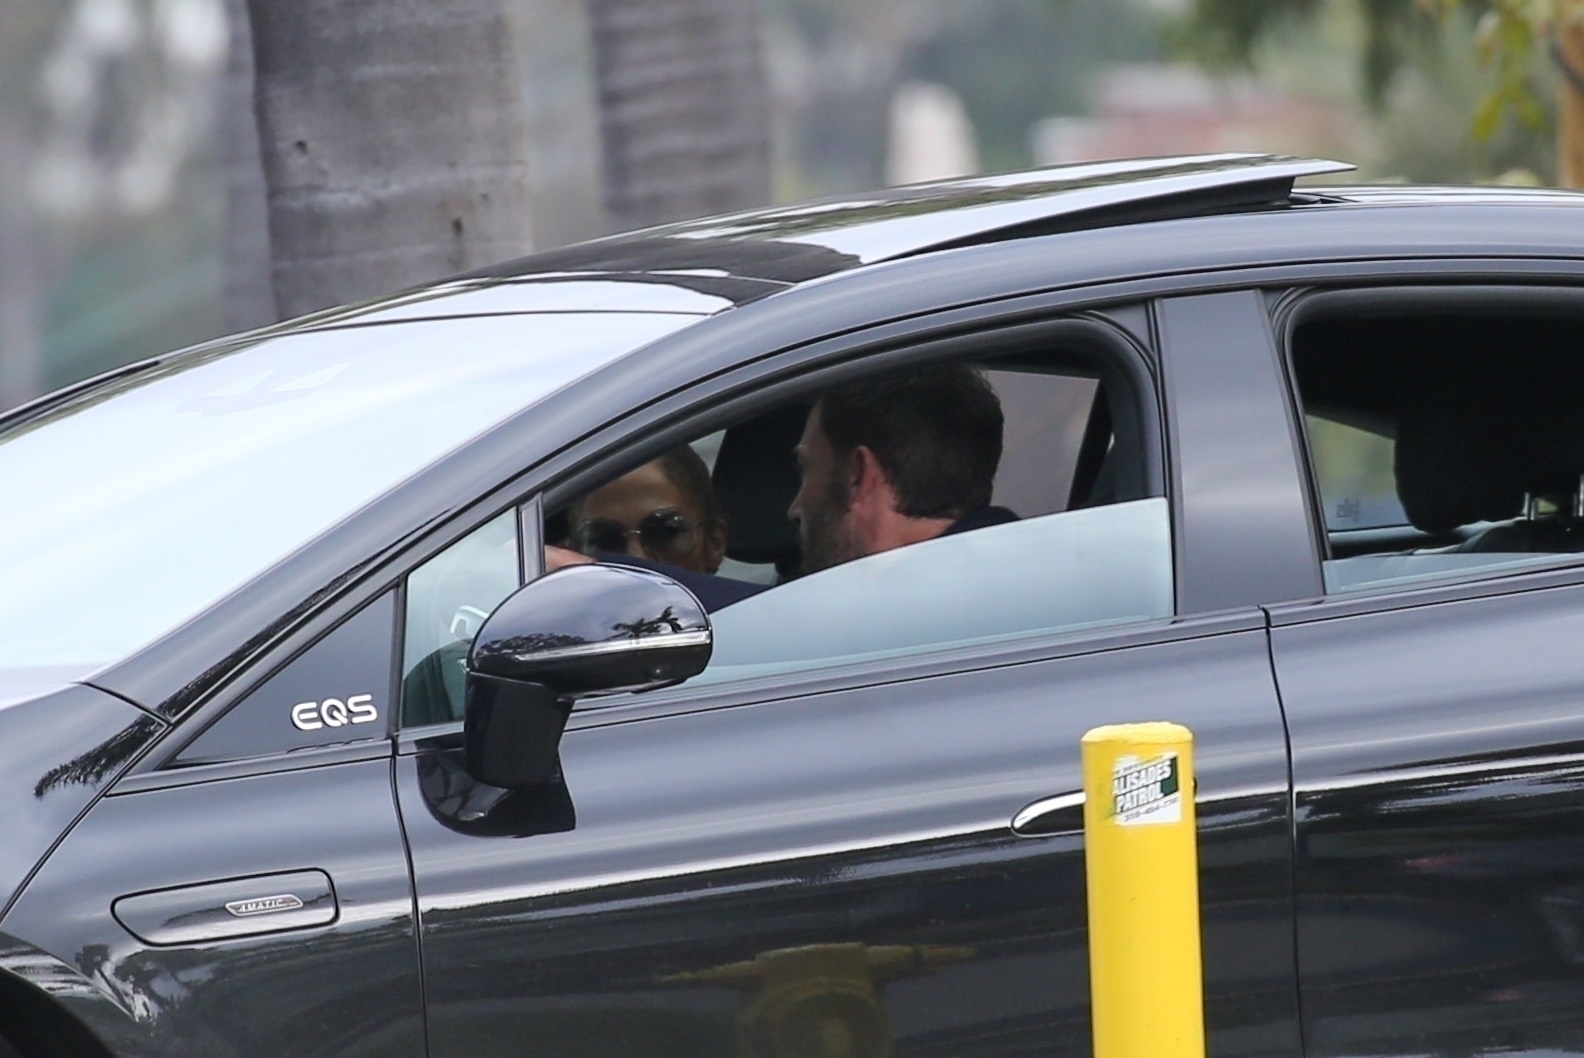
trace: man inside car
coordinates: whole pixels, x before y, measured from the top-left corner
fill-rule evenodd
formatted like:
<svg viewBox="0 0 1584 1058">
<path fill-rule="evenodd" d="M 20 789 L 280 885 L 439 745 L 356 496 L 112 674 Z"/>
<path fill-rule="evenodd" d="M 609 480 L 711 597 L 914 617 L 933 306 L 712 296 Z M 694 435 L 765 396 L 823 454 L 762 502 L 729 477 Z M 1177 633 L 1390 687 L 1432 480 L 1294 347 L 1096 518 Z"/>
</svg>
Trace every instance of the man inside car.
<svg viewBox="0 0 1584 1058">
<path fill-rule="evenodd" d="M 1003 448 L 1003 415 L 998 397 L 980 373 L 962 365 L 940 365 L 855 383 L 831 389 L 812 408 L 796 451 L 802 486 L 789 507 L 789 517 L 798 525 L 805 573 L 936 537 L 1016 520 L 1011 511 L 991 506 L 993 483 Z"/>
<path fill-rule="evenodd" d="M 902 373 L 853 382 L 828 390 L 812 408 L 795 451 L 802 483 L 787 512 L 799 529 L 804 574 L 929 539 L 1017 520 L 1014 512 L 990 505 L 994 479 L 1002 453 L 1004 419 L 998 397 L 980 373 L 964 365 L 935 365 Z M 601 551 L 591 555 L 556 547 L 546 547 L 546 571 L 597 560 L 638 566 L 661 572 L 690 588 L 709 612 L 761 591 L 767 586 L 689 571 L 668 563 Z"/>
</svg>

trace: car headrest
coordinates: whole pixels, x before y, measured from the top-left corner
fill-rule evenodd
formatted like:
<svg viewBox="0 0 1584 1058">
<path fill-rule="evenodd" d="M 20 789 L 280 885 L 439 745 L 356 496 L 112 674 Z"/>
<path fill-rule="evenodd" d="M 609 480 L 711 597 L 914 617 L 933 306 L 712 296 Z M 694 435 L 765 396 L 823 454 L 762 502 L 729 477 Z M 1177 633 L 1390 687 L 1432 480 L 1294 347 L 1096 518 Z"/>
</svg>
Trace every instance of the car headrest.
<svg viewBox="0 0 1584 1058">
<path fill-rule="evenodd" d="M 726 555 L 745 563 L 774 563 L 779 571 L 789 575 L 801 562 L 796 528 L 786 513 L 797 492 L 800 480 L 794 453 L 809 411 L 807 403 L 785 406 L 733 426 L 725 431 L 711 475 L 716 499 L 727 520 L 729 533 Z"/>
<path fill-rule="evenodd" d="M 1525 494 L 1571 494 L 1577 489 L 1584 462 L 1584 397 L 1571 386 L 1542 386 L 1531 380 L 1521 387 L 1505 380 L 1488 380 L 1426 390 L 1408 401 L 1399 418 L 1395 458 L 1398 496 L 1412 525 L 1427 532 L 1444 532 L 1475 521 L 1508 519 L 1520 515 Z"/>
</svg>

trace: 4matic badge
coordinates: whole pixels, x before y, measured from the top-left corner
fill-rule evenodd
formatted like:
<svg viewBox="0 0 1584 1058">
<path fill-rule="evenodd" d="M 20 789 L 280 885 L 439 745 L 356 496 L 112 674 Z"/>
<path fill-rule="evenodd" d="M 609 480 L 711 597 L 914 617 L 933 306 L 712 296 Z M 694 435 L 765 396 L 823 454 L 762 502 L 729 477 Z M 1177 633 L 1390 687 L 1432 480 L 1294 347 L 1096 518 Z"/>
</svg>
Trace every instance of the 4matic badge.
<svg viewBox="0 0 1584 1058">
<path fill-rule="evenodd" d="M 1182 806 L 1178 753 L 1169 751 L 1144 760 L 1131 756 L 1120 757 L 1113 766 L 1112 791 L 1112 816 L 1117 824 L 1126 826 L 1181 822 Z"/>
<path fill-rule="evenodd" d="M 247 917 L 301 909 L 305 906 L 302 899 L 293 894 L 288 893 L 270 896 L 229 902 L 224 905 L 226 910 L 235 917 Z"/>
<path fill-rule="evenodd" d="M 378 719 L 378 711 L 370 694 L 352 695 L 344 700 L 334 698 L 300 703 L 292 707 L 290 714 L 293 725 L 303 731 L 312 731 L 327 727 L 336 728 L 352 724 L 370 723 Z"/>
</svg>

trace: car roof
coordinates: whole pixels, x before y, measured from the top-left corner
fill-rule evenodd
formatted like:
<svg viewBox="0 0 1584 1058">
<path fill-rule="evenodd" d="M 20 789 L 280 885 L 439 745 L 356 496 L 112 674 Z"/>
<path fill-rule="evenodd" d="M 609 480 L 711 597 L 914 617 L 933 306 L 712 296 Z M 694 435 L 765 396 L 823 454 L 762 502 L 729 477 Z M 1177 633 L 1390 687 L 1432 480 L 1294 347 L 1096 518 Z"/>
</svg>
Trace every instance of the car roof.
<svg viewBox="0 0 1584 1058">
<path fill-rule="evenodd" d="M 1225 153 L 1097 162 L 909 185 L 686 221 L 593 240 L 482 268 L 374 301 L 334 308 L 292 322 L 291 327 L 355 326 L 408 319 L 544 311 L 677 311 L 710 314 L 757 300 L 803 283 L 869 265 L 933 251 L 1023 236 L 1098 228 L 1144 220 L 1171 219 L 1289 206 L 1295 179 L 1351 171 L 1351 163 L 1263 154 Z"/>
<path fill-rule="evenodd" d="M 1263 154 L 1219 154 L 1098 162 L 902 186 L 665 225 L 541 253 L 473 272 L 462 278 L 524 279 L 598 274 L 638 274 L 698 283 L 696 288 L 723 292 L 733 281 L 777 289 L 854 268 L 931 251 L 1020 236 L 1099 227 L 1145 219 L 1178 218 L 1288 204 L 1296 179 L 1352 170 L 1351 163 Z"/>
<path fill-rule="evenodd" d="M 1395 205 L 1426 203 L 1584 203 L 1584 195 L 1545 188 L 1354 186 L 1294 189 L 1298 179 L 1335 175 L 1355 168 L 1347 162 L 1266 154 L 1225 153 L 1096 162 L 916 184 L 680 222 L 577 244 L 490 266 L 372 302 L 331 309 L 294 322 L 289 327 L 361 326 L 409 319 L 549 311 L 663 311 L 709 315 L 857 268 L 953 248 L 1063 232 L 1090 231 L 1146 221 L 1164 221 L 1324 204 Z"/>
</svg>

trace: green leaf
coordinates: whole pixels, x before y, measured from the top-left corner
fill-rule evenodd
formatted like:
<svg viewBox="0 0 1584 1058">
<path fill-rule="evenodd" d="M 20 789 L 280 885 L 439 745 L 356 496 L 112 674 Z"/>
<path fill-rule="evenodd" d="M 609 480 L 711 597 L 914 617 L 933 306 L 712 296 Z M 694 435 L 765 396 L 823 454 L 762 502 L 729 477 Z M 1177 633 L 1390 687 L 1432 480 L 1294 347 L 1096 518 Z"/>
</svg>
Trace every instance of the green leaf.
<svg viewBox="0 0 1584 1058">
<path fill-rule="evenodd" d="M 1482 98 L 1475 109 L 1472 122 L 1472 131 L 1475 138 L 1482 142 L 1489 140 L 1499 124 L 1503 109 L 1503 93 L 1499 90 L 1493 90 Z"/>
<path fill-rule="evenodd" d="M 1509 12 L 1502 18 L 1503 26 L 1502 36 L 1504 49 L 1512 56 L 1525 55 L 1533 48 L 1535 38 L 1534 27 L 1528 19 L 1516 13 Z"/>
<path fill-rule="evenodd" d="M 1526 127 L 1532 130 L 1538 130 L 1544 127 L 1547 121 L 1547 117 L 1543 107 L 1531 91 L 1526 88 L 1512 98 L 1512 105 L 1520 120 Z"/>
</svg>

